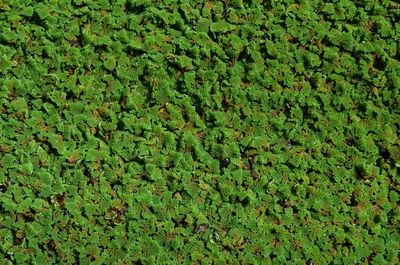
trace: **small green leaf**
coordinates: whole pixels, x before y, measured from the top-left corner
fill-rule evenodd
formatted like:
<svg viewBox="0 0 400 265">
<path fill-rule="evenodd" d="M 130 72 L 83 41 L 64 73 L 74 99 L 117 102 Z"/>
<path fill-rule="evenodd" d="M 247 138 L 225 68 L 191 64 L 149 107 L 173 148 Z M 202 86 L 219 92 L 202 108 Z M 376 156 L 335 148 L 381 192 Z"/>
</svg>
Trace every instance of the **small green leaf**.
<svg viewBox="0 0 400 265">
<path fill-rule="evenodd" d="M 116 60 L 114 56 L 110 55 L 108 56 L 107 57 L 107 58 L 104 63 L 104 67 L 109 70 L 111 71 L 112 70 L 116 67 Z"/>
<path fill-rule="evenodd" d="M 36 8 L 36 12 L 40 18 L 41 19 L 46 19 L 49 15 L 49 7 L 44 5 L 43 3 L 39 3 Z"/>
<path fill-rule="evenodd" d="M 13 66 L 12 62 L 9 58 L 8 59 L 6 55 L 2 55 L 0 58 L 0 72 L 4 74 L 6 74 L 9 69 Z"/>
</svg>

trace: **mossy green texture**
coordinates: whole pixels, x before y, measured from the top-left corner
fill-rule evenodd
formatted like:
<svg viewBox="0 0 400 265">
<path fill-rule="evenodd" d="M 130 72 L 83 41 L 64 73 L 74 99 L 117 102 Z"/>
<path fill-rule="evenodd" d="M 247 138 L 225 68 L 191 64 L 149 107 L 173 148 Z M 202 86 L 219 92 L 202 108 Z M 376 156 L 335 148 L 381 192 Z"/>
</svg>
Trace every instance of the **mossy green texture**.
<svg viewBox="0 0 400 265">
<path fill-rule="evenodd" d="M 399 264 L 400 234 L 400 62 L 400 5 L 395 1 L 301 1 L 288 1 L 90 0 L 0 0 L 0 264 L 368 264 Z"/>
</svg>

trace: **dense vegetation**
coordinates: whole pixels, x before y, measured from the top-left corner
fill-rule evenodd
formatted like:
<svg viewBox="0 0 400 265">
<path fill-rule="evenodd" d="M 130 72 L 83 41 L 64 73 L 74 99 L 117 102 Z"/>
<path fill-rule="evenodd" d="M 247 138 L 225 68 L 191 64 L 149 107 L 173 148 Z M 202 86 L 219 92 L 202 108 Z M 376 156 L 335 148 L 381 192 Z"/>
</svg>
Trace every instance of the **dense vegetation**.
<svg viewBox="0 0 400 265">
<path fill-rule="evenodd" d="M 249 0 L 201 1 L 178 0 L 0 0 L 0 264 L 360 264 L 400 264 L 400 94 L 400 5 L 394 1 Z"/>
</svg>

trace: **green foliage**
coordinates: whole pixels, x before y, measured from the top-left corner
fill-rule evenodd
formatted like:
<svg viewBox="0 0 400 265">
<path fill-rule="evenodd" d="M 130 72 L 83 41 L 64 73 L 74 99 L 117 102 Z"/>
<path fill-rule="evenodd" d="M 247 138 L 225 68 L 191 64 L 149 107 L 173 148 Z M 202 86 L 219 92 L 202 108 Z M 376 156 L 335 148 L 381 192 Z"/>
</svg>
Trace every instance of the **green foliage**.
<svg viewBox="0 0 400 265">
<path fill-rule="evenodd" d="M 0 264 L 377 264 L 398 264 L 400 243 L 400 155 L 399 122 L 400 108 L 399 15 L 400 5 L 392 1 L 260 1 L 83 0 L 61 1 L 0 0 Z"/>
</svg>

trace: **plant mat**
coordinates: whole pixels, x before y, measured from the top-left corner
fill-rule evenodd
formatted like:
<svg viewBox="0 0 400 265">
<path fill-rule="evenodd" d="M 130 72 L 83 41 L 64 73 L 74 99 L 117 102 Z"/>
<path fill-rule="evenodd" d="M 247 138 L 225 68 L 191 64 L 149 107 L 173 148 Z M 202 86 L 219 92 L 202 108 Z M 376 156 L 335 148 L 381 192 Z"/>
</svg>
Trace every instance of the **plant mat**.
<svg viewBox="0 0 400 265">
<path fill-rule="evenodd" d="M 399 134 L 400 88 L 400 5 L 395 1 L 302 1 L 233 0 L 229 1 L 147 0 L 1 0 L 0 6 L 0 264 L 353 264 L 399 264 L 400 234 L 400 145 Z"/>
</svg>

